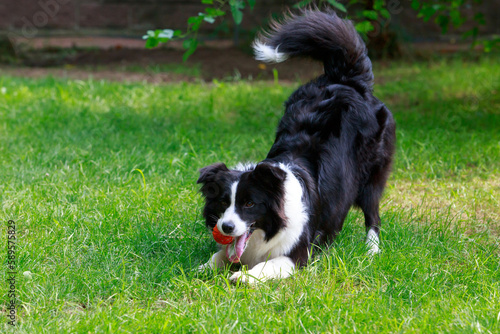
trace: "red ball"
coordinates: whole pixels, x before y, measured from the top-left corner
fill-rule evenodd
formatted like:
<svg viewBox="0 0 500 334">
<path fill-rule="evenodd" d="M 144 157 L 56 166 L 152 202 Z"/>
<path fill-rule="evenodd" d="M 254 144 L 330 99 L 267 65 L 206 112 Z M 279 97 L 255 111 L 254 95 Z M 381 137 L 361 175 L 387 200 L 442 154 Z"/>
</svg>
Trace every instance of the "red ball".
<svg viewBox="0 0 500 334">
<path fill-rule="evenodd" d="M 215 241 L 220 244 L 225 245 L 232 243 L 234 239 L 233 237 L 224 235 L 217 229 L 217 226 L 215 226 L 212 233 Z"/>
</svg>

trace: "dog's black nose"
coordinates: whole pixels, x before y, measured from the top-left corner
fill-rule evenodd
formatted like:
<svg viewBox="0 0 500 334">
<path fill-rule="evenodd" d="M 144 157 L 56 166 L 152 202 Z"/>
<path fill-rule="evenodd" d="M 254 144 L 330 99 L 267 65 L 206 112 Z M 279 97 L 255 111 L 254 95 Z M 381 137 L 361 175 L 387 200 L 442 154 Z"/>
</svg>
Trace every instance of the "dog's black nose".
<svg viewBox="0 0 500 334">
<path fill-rule="evenodd" d="M 222 224 L 222 231 L 227 234 L 228 234 L 232 233 L 235 227 L 234 223 L 232 222 L 225 222 L 223 223 Z"/>
</svg>

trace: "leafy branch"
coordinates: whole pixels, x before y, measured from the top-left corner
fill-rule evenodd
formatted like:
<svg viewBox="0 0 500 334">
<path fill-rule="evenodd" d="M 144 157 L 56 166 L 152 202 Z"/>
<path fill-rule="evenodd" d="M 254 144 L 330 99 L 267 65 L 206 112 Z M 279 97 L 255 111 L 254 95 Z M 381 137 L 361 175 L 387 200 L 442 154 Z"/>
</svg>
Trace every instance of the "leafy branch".
<svg viewBox="0 0 500 334">
<path fill-rule="evenodd" d="M 198 15 L 189 17 L 187 21 L 188 26 L 186 31 L 168 29 L 150 30 L 143 37 L 146 41 L 146 48 L 153 48 L 157 46 L 161 43 L 166 43 L 175 39 L 183 39 L 182 47 L 186 50 L 183 56 L 185 62 L 191 54 L 192 55 L 197 48 L 198 44 L 198 33 L 203 23 L 214 24 L 217 18 L 225 16 L 226 12 L 222 8 L 229 6 L 233 19 L 236 25 L 240 25 L 243 19 L 243 11 L 247 4 L 252 11 L 257 0 L 202 0 L 202 4 L 208 5 L 203 12 L 198 13 Z"/>
<path fill-rule="evenodd" d="M 426 22 L 433 18 L 435 23 L 441 28 L 442 34 L 446 34 L 450 27 L 458 28 L 468 22 L 472 21 L 472 28 L 462 34 L 463 39 L 470 37 L 473 39 L 472 47 L 479 43 L 483 44 L 483 50 L 488 53 L 495 47 L 500 46 L 500 38 L 494 38 L 489 40 L 485 39 L 478 41 L 479 26 L 486 24 L 484 16 L 481 12 L 475 12 L 470 20 L 464 13 L 464 8 L 472 8 L 482 3 L 482 0 L 437 0 L 433 1 L 417 0 L 412 0 L 411 7 L 418 13 L 417 16 Z"/>
<path fill-rule="evenodd" d="M 182 46 L 185 50 L 183 57 L 184 62 L 198 48 L 198 33 L 203 23 L 214 24 L 217 18 L 227 15 L 225 8 L 229 8 L 234 22 L 238 27 L 243 19 L 243 10 L 248 6 L 252 11 L 255 6 L 257 0 L 201 0 L 202 4 L 207 5 L 204 11 L 188 18 L 186 31 L 168 29 L 150 30 L 143 37 L 146 41 L 146 48 L 152 48 L 175 39 L 183 40 Z M 387 4 L 385 0 L 349 0 L 345 5 L 337 0 L 301 0 L 294 5 L 295 9 L 315 5 L 320 8 L 328 6 L 346 14 L 352 13 L 351 17 L 355 22 L 355 29 L 364 36 L 375 29 L 374 24 L 380 20 L 390 20 L 391 14 L 391 3 Z M 416 11 L 418 17 L 427 22 L 432 18 L 441 28 L 442 35 L 447 33 L 450 27 L 457 28 L 471 20 L 464 14 L 464 8 L 472 8 L 482 3 L 482 0 L 412 0 L 411 5 L 412 9 Z M 473 46 L 482 43 L 484 52 L 489 52 L 494 48 L 500 46 L 500 38 L 495 38 L 488 40 L 477 41 L 479 26 L 485 24 L 484 14 L 477 12 L 472 17 L 474 27 L 463 34 L 463 38 L 473 37 Z"/>
</svg>

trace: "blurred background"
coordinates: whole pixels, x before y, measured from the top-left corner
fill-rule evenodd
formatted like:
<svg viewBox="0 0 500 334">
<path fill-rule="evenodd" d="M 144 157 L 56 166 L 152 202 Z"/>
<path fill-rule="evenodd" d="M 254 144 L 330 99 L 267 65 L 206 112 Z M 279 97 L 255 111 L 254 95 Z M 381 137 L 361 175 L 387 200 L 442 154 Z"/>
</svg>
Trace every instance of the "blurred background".
<svg viewBox="0 0 500 334">
<path fill-rule="evenodd" d="M 205 79 L 273 79 L 278 72 L 280 80 L 308 79 L 315 76 L 320 69 L 314 64 L 299 67 L 294 61 L 274 66 L 259 64 L 252 59 L 250 44 L 257 32 L 269 22 L 270 18 L 278 18 L 289 8 L 313 5 L 333 7 L 342 15 L 354 19 L 357 28 L 366 40 L 372 57 L 383 62 L 397 59 L 416 60 L 454 56 L 478 57 L 498 45 L 500 30 L 500 1 L 456 0 L 345 0 L 303 1 L 265 0 L 261 1 L 225 0 L 142 0 L 0 0 L 0 65 L 3 71 L 15 75 L 39 76 L 49 74 L 81 78 L 90 76 L 115 80 L 144 80 L 156 82 Z M 169 41 L 147 50 L 143 37 L 149 30 L 152 37 L 156 29 L 174 31 L 178 34 Z M 193 54 L 185 61 L 186 51 Z"/>
</svg>

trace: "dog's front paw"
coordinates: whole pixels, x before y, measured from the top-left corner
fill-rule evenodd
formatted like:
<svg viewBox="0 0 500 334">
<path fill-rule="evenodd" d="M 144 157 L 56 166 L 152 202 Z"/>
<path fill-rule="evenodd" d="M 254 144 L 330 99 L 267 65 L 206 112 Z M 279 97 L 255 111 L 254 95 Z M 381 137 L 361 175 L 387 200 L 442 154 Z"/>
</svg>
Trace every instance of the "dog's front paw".
<svg viewBox="0 0 500 334">
<path fill-rule="evenodd" d="M 250 284 L 254 283 L 258 281 L 252 274 L 250 270 L 248 273 L 244 273 L 241 271 L 237 271 L 239 272 L 235 272 L 229 279 L 232 283 L 236 283 L 238 282 L 243 283 L 247 284 L 246 283 Z"/>
<path fill-rule="evenodd" d="M 228 279 L 233 283 L 236 283 L 240 277 L 241 277 L 243 273 L 240 271 L 236 272 Z"/>
<path fill-rule="evenodd" d="M 212 270 L 216 268 L 223 268 L 227 262 L 227 258 L 225 257 L 225 253 L 224 251 L 220 251 L 216 253 L 215 253 L 208 262 L 204 264 L 199 266 L 197 269 L 198 272 L 203 272 L 208 270 Z"/>
<path fill-rule="evenodd" d="M 205 272 L 205 271 L 213 269 L 213 265 L 211 261 L 208 261 L 208 262 L 202 265 L 198 266 L 197 271 L 200 272 Z"/>
</svg>

